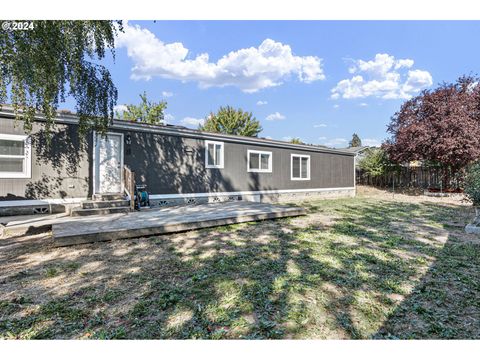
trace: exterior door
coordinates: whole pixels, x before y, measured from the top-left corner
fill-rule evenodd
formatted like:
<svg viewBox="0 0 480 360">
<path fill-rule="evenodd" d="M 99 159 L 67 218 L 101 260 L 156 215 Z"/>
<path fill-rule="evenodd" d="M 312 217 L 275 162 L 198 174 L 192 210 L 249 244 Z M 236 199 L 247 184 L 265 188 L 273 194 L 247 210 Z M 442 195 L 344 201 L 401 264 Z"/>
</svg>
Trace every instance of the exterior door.
<svg viewBox="0 0 480 360">
<path fill-rule="evenodd" d="M 96 135 L 95 158 L 95 193 L 118 193 L 122 192 L 123 155 L 123 134 L 109 133 L 104 137 L 98 134 Z"/>
</svg>

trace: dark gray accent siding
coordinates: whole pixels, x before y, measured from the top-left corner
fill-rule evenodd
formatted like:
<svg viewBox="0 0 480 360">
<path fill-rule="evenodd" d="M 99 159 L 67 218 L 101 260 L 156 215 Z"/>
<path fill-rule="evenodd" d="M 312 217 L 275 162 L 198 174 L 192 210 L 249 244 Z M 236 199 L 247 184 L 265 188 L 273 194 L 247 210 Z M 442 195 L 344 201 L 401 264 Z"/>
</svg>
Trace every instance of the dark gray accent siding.
<svg viewBox="0 0 480 360">
<path fill-rule="evenodd" d="M 167 194 L 246 191 L 303 189 L 354 187 L 353 156 L 341 154 L 334 154 L 275 148 L 267 146 L 256 146 L 224 142 L 224 169 L 211 169 L 205 167 L 205 140 L 136 132 L 124 132 L 125 135 L 130 135 L 132 144 L 126 149 L 125 162 L 135 171 L 137 180 L 147 184 L 149 192 L 155 194 Z M 271 173 L 247 172 L 247 150 L 259 150 L 272 152 L 273 160 Z M 303 154 L 310 155 L 311 167 L 311 173 L 310 180 L 291 180 L 291 154 Z"/>
<path fill-rule="evenodd" d="M 350 154 L 309 151 L 296 149 L 276 147 L 265 145 L 255 145 L 224 141 L 224 169 L 210 169 L 205 167 L 205 140 L 191 137 L 160 134 L 150 132 L 110 129 L 111 132 L 123 133 L 125 137 L 124 150 L 124 163 L 135 171 L 137 182 L 146 183 L 151 194 L 173 194 L 246 191 L 330 188 L 354 187 L 354 157 Z M 32 175 L 30 179 L 0 179 L 0 200 L 60 198 L 71 197 L 87 197 L 92 195 L 92 149 L 93 137 L 90 133 L 84 150 L 80 149 L 77 126 L 73 124 L 57 124 L 52 137 L 52 148 L 47 146 L 42 123 L 34 123 L 32 135 Z M 259 150 L 273 152 L 272 173 L 247 172 L 247 150 Z M 291 180 L 291 153 L 310 155 L 311 167 L 310 180 Z M 21 121 L 15 128 L 13 119 L 0 118 L 0 133 L 13 134 L 24 134 Z"/>
<path fill-rule="evenodd" d="M 89 180 L 91 171 L 89 167 L 90 159 L 88 150 L 80 151 L 79 140 L 75 125 L 56 125 L 51 140 L 51 147 L 47 146 L 47 139 L 40 123 L 34 123 L 31 138 L 32 143 L 31 166 L 31 178 L 27 179 L 21 178 L 6 179 L 0 178 L 0 200 L 33 199 L 86 197 L 92 192 Z M 12 119 L 0 118 L 0 134 L 25 134 L 22 122 L 15 123 Z"/>
</svg>

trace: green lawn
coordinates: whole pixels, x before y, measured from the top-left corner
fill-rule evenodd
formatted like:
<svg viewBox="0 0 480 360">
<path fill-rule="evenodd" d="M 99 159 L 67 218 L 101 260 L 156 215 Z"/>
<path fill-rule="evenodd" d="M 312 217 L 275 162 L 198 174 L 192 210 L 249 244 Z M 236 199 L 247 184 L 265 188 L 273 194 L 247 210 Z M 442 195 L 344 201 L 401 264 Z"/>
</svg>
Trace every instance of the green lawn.
<svg viewBox="0 0 480 360">
<path fill-rule="evenodd" d="M 180 338 L 224 339 L 307 338 L 480 338 L 480 242 L 475 236 L 464 234 L 463 227 L 473 214 L 467 206 L 430 203 L 411 203 L 358 197 L 354 199 L 316 201 L 299 204 L 308 208 L 309 215 L 303 217 L 227 226 L 180 234 L 56 249 L 51 247 L 47 238 L 24 240 L 12 249 L 0 250 L 0 338 Z"/>
</svg>

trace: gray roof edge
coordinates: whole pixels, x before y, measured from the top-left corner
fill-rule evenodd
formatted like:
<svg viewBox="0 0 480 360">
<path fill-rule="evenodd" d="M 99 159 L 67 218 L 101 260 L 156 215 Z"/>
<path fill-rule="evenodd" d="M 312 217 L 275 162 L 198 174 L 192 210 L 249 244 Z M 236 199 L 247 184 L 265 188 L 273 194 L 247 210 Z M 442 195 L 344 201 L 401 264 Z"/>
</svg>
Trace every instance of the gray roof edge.
<svg viewBox="0 0 480 360">
<path fill-rule="evenodd" d="M 233 142 L 256 145 L 254 144 L 269 146 L 316 152 L 339 154 L 343 155 L 354 156 L 354 153 L 348 151 L 328 148 L 323 148 L 312 145 L 293 144 L 277 140 L 273 140 L 251 137 L 213 133 L 185 128 L 178 128 L 161 125 L 153 125 L 141 123 L 135 123 L 114 118 L 113 123 L 110 127 L 112 129 L 135 130 L 175 136 L 180 136 L 210 140 L 221 140 L 229 142 Z M 63 114 L 56 117 L 55 121 L 59 123 L 74 124 L 78 123 L 78 117 L 73 114 Z M 13 110 L 9 109 L 4 105 L 0 111 L 0 115 L 11 118 L 15 117 Z M 45 121 L 45 118 L 39 114 L 34 119 L 38 121 Z"/>
<path fill-rule="evenodd" d="M 340 150 L 352 153 L 357 154 L 367 149 L 372 148 L 372 146 L 358 146 L 360 147 L 356 147 L 342 148 L 338 150 Z"/>
</svg>

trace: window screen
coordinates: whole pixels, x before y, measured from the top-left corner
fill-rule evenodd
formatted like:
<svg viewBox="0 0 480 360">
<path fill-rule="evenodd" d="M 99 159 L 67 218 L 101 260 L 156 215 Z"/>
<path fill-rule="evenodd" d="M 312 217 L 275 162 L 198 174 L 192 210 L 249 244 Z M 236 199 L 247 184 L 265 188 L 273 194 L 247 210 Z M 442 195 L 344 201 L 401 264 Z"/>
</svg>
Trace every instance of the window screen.
<svg viewBox="0 0 480 360">
<path fill-rule="evenodd" d="M 268 170 L 269 166 L 269 159 L 270 155 L 268 154 L 261 154 L 261 169 L 264 170 Z"/>
<path fill-rule="evenodd" d="M 300 157 L 293 157 L 292 162 L 292 177 L 295 178 L 300 178 Z"/>
<path fill-rule="evenodd" d="M 11 172 L 16 173 L 23 173 L 23 167 L 24 161 L 23 159 L 5 158 L 0 158 L 0 172 L 4 172 L 11 173 Z"/>
<path fill-rule="evenodd" d="M 19 135 L 0 134 L 0 178 L 26 178 L 30 177 L 30 142 L 27 141 L 25 136 Z"/>
<path fill-rule="evenodd" d="M 221 160 L 222 154 L 221 149 L 222 151 L 222 145 L 220 144 L 215 144 L 215 166 L 220 166 L 221 164 Z"/>
<path fill-rule="evenodd" d="M 310 157 L 308 156 L 296 155 L 292 155 L 291 164 L 292 167 L 291 172 L 291 176 L 292 180 L 309 180 L 310 176 Z"/>
<path fill-rule="evenodd" d="M 25 146 L 24 141 L 0 139 L 0 155 L 18 155 L 23 156 L 25 153 Z"/>
<path fill-rule="evenodd" d="M 208 154 L 207 164 L 213 166 L 215 165 L 214 156 L 214 144 L 208 144 L 208 150 L 207 154 Z"/>
<path fill-rule="evenodd" d="M 269 152 L 265 152 L 253 150 L 248 150 L 248 170 L 255 172 L 272 172 L 271 165 L 271 158 L 272 154 Z"/>
<path fill-rule="evenodd" d="M 254 170 L 255 169 L 259 170 L 259 163 L 260 165 L 259 156 L 261 156 L 257 153 L 250 153 L 250 169 Z"/>
<path fill-rule="evenodd" d="M 301 177 L 305 179 L 308 178 L 308 168 L 309 158 L 303 157 L 301 159 Z"/>
<path fill-rule="evenodd" d="M 223 168 L 223 143 L 215 142 L 211 141 L 207 141 L 206 144 L 206 163 L 207 167 L 212 167 Z"/>
</svg>

